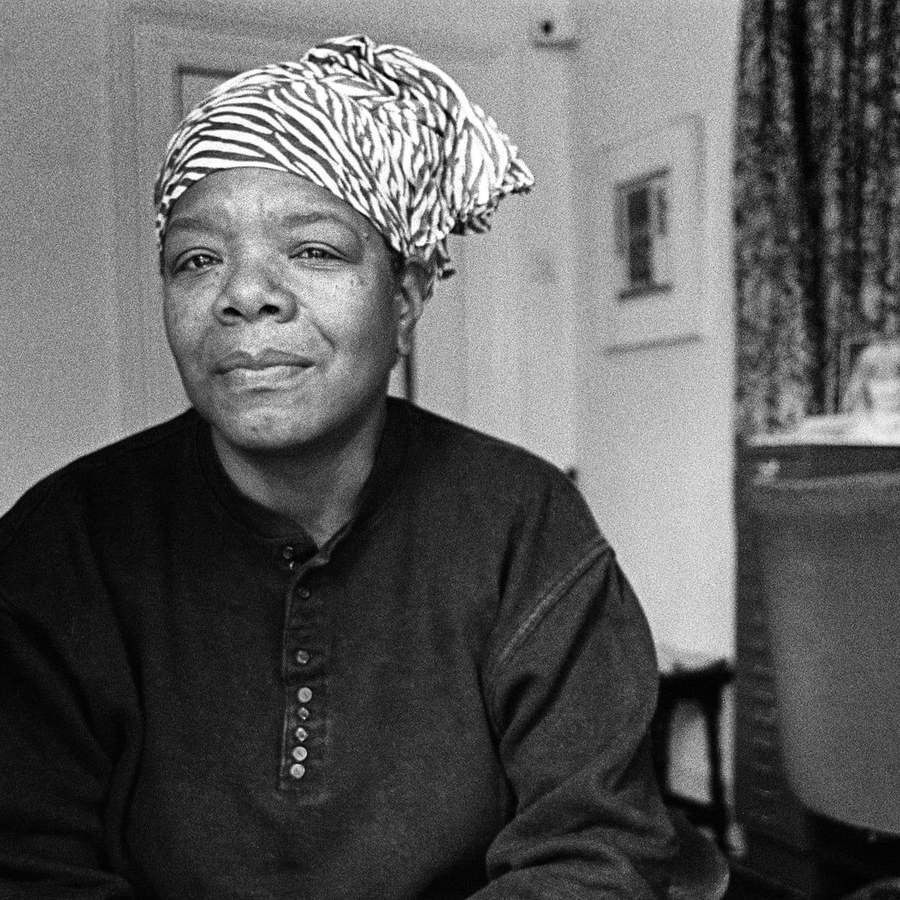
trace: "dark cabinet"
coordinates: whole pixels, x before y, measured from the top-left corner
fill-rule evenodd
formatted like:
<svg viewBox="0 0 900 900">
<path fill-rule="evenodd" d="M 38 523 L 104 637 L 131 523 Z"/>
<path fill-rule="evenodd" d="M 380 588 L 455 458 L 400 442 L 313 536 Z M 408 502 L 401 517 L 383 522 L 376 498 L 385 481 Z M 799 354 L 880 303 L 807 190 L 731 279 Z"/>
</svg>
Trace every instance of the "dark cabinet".
<svg viewBox="0 0 900 900">
<path fill-rule="evenodd" d="M 754 500 L 772 481 L 847 477 L 848 484 L 860 473 L 900 471 L 900 446 L 812 444 L 794 444 L 771 441 L 737 446 L 736 484 L 738 556 L 735 803 L 737 818 L 745 837 L 747 851 L 739 866 L 760 881 L 760 897 L 766 896 L 761 885 L 769 884 L 772 897 L 836 897 L 860 884 L 885 875 L 900 873 L 900 842 L 873 840 L 870 835 L 809 813 L 794 796 L 786 780 L 779 725 L 779 701 L 773 657 L 772 622 L 761 571 L 760 520 L 753 514 Z"/>
</svg>

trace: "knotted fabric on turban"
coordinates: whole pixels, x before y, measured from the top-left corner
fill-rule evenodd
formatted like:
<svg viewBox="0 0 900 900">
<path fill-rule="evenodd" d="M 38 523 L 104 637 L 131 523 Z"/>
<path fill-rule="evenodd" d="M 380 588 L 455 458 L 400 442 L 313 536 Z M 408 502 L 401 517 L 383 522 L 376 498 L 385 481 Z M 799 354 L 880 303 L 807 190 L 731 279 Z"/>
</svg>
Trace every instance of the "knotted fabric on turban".
<svg viewBox="0 0 900 900">
<path fill-rule="evenodd" d="M 364 35 L 332 39 L 309 50 L 300 61 L 270 65 L 243 73 L 218 86 L 185 118 L 171 139 L 155 188 L 157 237 L 161 249 L 172 205 L 185 190 L 211 172 L 242 167 L 259 167 L 294 173 L 328 190 L 368 218 L 403 259 L 431 260 L 438 278 L 452 274 L 446 243 L 447 235 L 485 231 L 501 197 L 530 189 L 534 179 L 496 123 L 466 97 L 460 87 L 442 70 L 401 46 L 375 44 Z"/>
</svg>

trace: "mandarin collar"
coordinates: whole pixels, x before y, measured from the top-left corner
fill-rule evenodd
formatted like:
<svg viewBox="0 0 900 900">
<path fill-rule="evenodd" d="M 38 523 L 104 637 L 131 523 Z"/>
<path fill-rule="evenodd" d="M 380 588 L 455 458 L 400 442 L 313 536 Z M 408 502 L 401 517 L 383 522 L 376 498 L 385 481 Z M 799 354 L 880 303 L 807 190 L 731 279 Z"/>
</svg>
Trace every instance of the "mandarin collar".
<svg viewBox="0 0 900 900">
<path fill-rule="evenodd" d="M 242 493 L 227 474 L 215 449 L 209 424 L 201 418 L 197 434 L 197 450 L 202 473 L 217 499 L 226 510 L 252 532 L 267 541 L 302 540 L 314 545 L 308 533 L 292 519 L 261 504 Z M 396 484 L 406 456 L 409 442 L 410 417 L 409 402 L 388 396 L 384 427 L 376 451 L 373 466 L 361 490 L 355 516 L 334 535 L 342 537 L 349 531 L 361 527 L 371 519 L 383 505 Z"/>
</svg>

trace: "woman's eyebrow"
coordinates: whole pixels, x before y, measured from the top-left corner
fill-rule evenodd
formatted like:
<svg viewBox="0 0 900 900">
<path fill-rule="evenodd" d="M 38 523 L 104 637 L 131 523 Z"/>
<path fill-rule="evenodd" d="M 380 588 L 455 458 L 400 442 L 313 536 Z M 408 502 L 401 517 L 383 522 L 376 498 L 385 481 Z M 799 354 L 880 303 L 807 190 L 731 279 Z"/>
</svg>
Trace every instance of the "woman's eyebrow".
<svg viewBox="0 0 900 900">
<path fill-rule="evenodd" d="M 216 230 L 221 227 L 221 223 L 217 221 L 214 217 L 183 215 L 176 215 L 172 219 L 167 229 L 168 234 L 174 231 L 191 231 Z"/>
<path fill-rule="evenodd" d="M 308 225 L 324 223 L 337 225 L 350 230 L 354 230 L 351 222 L 338 214 L 328 211 L 313 211 L 302 213 L 287 213 L 279 219 L 279 224 L 286 229 L 292 229 Z"/>
<path fill-rule="evenodd" d="M 277 218 L 277 224 L 287 230 L 309 225 L 323 223 L 333 224 L 353 231 L 353 225 L 340 215 L 327 211 L 313 211 L 300 213 L 289 213 Z M 180 215 L 176 213 L 167 228 L 167 233 L 178 231 L 219 231 L 224 229 L 223 218 L 213 215 L 198 214 L 190 215 L 186 214 Z"/>
</svg>

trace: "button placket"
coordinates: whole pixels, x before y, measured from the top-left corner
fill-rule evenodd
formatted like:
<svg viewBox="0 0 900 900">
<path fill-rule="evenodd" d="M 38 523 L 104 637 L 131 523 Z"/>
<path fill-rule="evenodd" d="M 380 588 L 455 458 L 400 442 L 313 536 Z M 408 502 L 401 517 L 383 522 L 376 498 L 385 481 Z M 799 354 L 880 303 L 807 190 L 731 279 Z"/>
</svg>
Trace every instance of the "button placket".
<svg viewBox="0 0 900 900">
<path fill-rule="evenodd" d="M 296 564 L 296 547 L 292 544 L 286 544 L 281 547 L 280 554 L 283 564 L 287 567 L 289 571 L 294 571 Z"/>
<path fill-rule="evenodd" d="M 310 767 L 317 746 L 322 745 L 318 742 L 309 747 L 310 742 L 315 740 L 314 735 L 324 724 L 317 721 L 315 726 L 312 725 L 312 714 L 309 706 L 297 704 L 301 696 L 309 698 L 307 702 L 312 699 L 312 691 L 307 685 L 291 692 L 293 696 L 293 703 L 288 703 L 284 750 L 283 765 L 290 782 L 299 786 L 299 781 L 308 779 L 313 771 Z"/>
<path fill-rule="evenodd" d="M 280 764 L 280 785 L 283 790 L 302 791 L 301 795 L 310 798 L 317 796 L 324 786 L 325 762 L 322 756 L 327 746 L 327 721 L 326 708 L 327 684 L 324 670 L 328 643 L 323 632 L 325 609 L 317 584 L 311 587 L 306 581 L 312 572 L 321 568 L 317 556 L 292 567 L 286 602 L 282 649 L 282 672 L 285 697 L 282 750 Z M 287 560 L 289 544 L 279 548 L 282 559 Z"/>
</svg>

